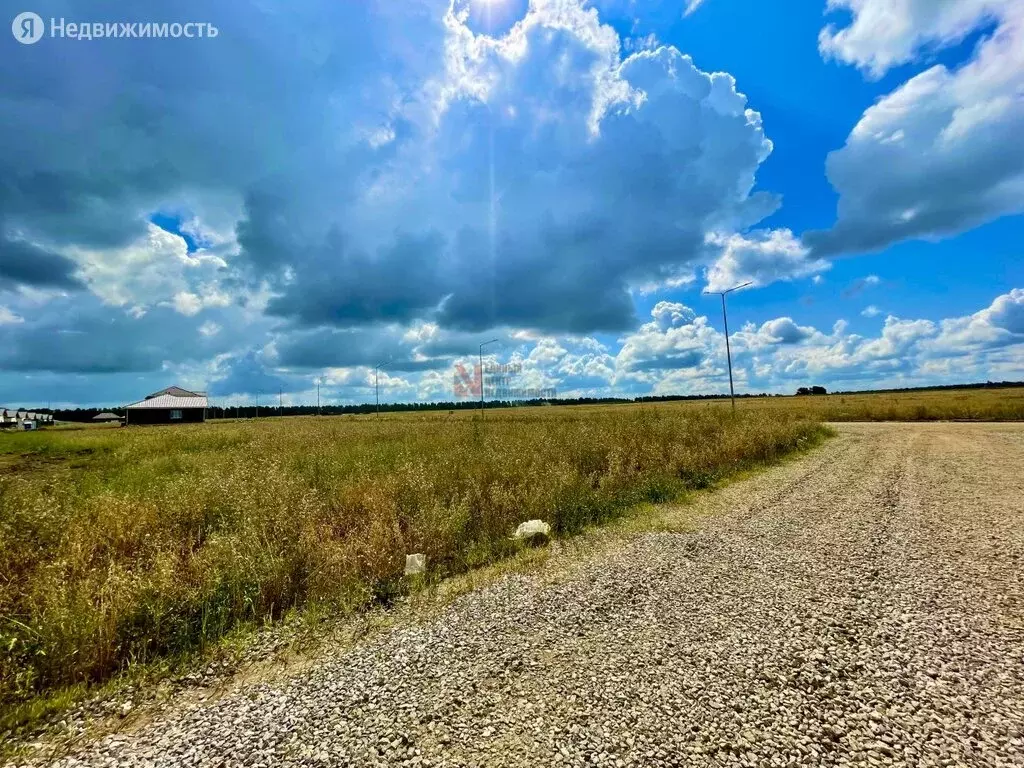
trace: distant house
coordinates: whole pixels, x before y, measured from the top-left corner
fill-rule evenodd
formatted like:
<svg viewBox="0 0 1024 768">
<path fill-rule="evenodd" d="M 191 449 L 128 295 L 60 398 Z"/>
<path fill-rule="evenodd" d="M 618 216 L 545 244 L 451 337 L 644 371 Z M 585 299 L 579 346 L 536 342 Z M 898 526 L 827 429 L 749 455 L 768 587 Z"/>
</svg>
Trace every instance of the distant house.
<svg viewBox="0 0 1024 768">
<path fill-rule="evenodd" d="M 93 417 L 90 421 L 97 423 L 105 423 L 120 422 L 121 418 L 116 414 L 109 412 L 103 412 Z"/>
<path fill-rule="evenodd" d="M 147 400 L 156 398 L 161 396 L 168 395 L 176 397 L 206 397 L 206 392 L 195 392 L 183 389 L 177 386 L 171 386 L 146 396 Z"/>
<path fill-rule="evenodd" d="M 205 392 L 193 392 L 176 386 L 172 386 L 146 396 L 143 400 L 126 406 L 125 425 L 190 423 L 205 422 L 208 400 Z"/>
<path fill-rule="evenodd" d="M 48 414 L 19 410 L 0 408 L 0 428 L 12 428 L 22 430 L 34 430 L 42 426 L 46 426 L 53 423 L 52 415 Z"/>
</svg>

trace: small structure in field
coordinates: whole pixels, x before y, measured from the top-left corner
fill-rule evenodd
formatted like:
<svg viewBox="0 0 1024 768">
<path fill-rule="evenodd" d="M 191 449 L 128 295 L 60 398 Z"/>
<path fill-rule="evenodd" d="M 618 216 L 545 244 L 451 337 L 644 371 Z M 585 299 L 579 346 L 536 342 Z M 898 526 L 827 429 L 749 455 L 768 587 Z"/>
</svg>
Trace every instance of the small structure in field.
<svg viewBox="0 0 1024 768">
<path fill-rule="evenodd" d="M 125 406 L 125 425 L 193 423 L 205 422 L 208 399 L 205 392 L 193 392 L 176 386 L 172 386 L 146 396 L 143 400 Z"/>
<path fill-rule="evenodd" d="M 91 421 L 95 423 L 104 423 L 121 422 L 121 417 L 111 412 L 103 412 L 93 417 Z"/>
<path fill-rule="evenodd" d="M 406 556 L 406 563 L 404 573 L 407 576 L 415 576 L 424 574 L 426 570 L 426 555 L 421 553 L 411 554 Z"/>
<path fill-rule="evenodd" d="M 10 409 L 0 408 L 0 428 L 11 428 L 26 431 L 30 431 L 53 424 L 53 418 L 51 414 Z"/>
</svg>

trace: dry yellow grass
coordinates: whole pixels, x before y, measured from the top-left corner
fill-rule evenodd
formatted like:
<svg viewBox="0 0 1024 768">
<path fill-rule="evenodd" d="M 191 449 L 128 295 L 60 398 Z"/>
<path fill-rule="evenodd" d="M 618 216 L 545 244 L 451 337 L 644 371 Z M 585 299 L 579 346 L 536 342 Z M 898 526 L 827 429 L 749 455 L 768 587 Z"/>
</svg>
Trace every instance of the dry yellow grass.
<svg viewBox="0 0 1024 768">
<path fill-rule="evenodd" d="M 928 391 L 874 392 L 812 396 L 741 397 L 736 400 L 739 414 L 755 414 L 763 412 L 784 412 L 828 422 L 869 421 L 921 421 L 944 420 L 1011 421 L 1024 420 L 1024 387 L 1003 387 L 999 388 L 966 388 Z M 633 402 L 611 405 L 551 406 L 488 411 L 488 417 L 497 412 L 504 418 L 515 418 L 514 414 L 527 415 L 533 419 L 539 412 L 551 415 L 579 409 L 608 411 L 638 407 Z M 728 399 L 648 402 L 644 407 L 655 408 L 726 409 L 730 408 Z M 440 417 L 437 412 L 390 414 L 391 418 L 415 419 Z M 476 411 L 457 411 L 447 418 L 472 418 Z"/>
<path fill-rule="evenodd" d="M 966 389 L 880 393 L 846 394 L 776 398 L 760 398 L 742 401 L 745 406 L 754 409 L 767 409 L 798 410 L 808 416 L 825 421 L 909 421 L 932 420 L 974 420 L 995 421 L 1024 419 L 1024 388 L 994 388 L 990 389 Z"/>
<path fill-rule="evenodd" d="M 726 401 L 489 410 L 483 420 L 475 412 L 439 412 L 222 422 L 190 426 L 0 434 L 0 710 L 16 708 L 33 697 L 104 680 L 131 665 L 185 657 L 240 626 L 275 619 L 296 608 L 349 612 L 390 599 L 407 588 L 401 574 L 406 552 L 426 552 L 432 581 L 502 558 L 514 549 L 509 536 L 517 523 L 534 516 L 550 521 L 560 536 L 609 520 L 643 502 L 666 500 L 814 442 L 823 434 L 819 421 L 898 419 L 1024 419 L 1024 388 L 740 400 L 735 419 Z"/>
<path fill-rule="evenodd" d="M 485 419 L 442 413 L 404 416 L 271 419 L 183 426 L 0 435 L 0 704 L 8 708 L 65 686 L 102 681 L 128 666 L 189 654 L 241 625 L 277 618 L 290 609 L 311 605 L 344 612 L 387 601 L 407 588 L 402 575 L 405 553 L 425 552 L 433 580 L 503 557 L 515 548 L 509 536 L 522 519 L 543 518 L 562 536 L 614 517 L 642 502 L 665 500 L 815 441 L 823 432 L 815 422 L 781 411 L 734 418 L 724 408 L 637 407 L 627 408 L 542 408 L 488 412 Z"/>
</svg>

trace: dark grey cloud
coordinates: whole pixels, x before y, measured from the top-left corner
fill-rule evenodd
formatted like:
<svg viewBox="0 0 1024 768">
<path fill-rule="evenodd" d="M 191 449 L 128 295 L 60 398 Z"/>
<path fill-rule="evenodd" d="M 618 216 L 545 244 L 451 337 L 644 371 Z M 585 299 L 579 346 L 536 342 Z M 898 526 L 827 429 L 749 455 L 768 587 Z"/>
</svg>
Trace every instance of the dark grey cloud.
<svg viewBox="0 0 1024 768">
<path fill-rule="evenodd" d="M 322 328 L 285 334 L 277 342 L 278 361 L 281 366 L 303 369 L 341 368 L 363 366 L 371 367 L 386 362 L 388 370 L 399 372 L 416 372 L 442 369 L 450 365 L 453 356 L 428 344 L 418 345 L 405 340 L 392 329 L 378 329 L 368 328 L 346 329 Z"/>
<path fill-rule="evenodd" d="M 611 222 L 587 224 L 577 222 L 558 225 L 549 220 L 535 240 L 509 232 L 505 240 L 492 249 L 487 236 L 479 231 L 464 231 L 456 244 L 457 261 L 461 266 L 457 281 L 444 301 L 436 317 L 443 327 L 467 332 L 479 332 L 499 326 L 527 327 L 546 332 L 587 333 L 597 331 L 618 331 L 636 326 L 634 303 L 621 275 L 624 267 L 609 263 L 609 243 L 612 239 Z"/>
<path fill-rule="evenodd" d="M 437 50 L 440 39 L 440 13 L 430 25 L 423 5 L 408 6 L 404 20 L 383 3 L 319 3 L 297 7 L 284 3 L 253 4 L 236 0 L 213 4 L 188 0 L 160 9 L 104 0 L 70 3 L 46 0 L 33 8 L 45 19 L 65 17 L 66 21 L 209 21 L 221 31 L 216 39 L 170 40 L 131 39 L 76 41 L 45 38 L 33 46 L 18 45 L 9 34 L 0 43 L 0 93 L 5 117 L 0 130 L 0 229 L 15 230 L 34 243 L 99 247 L 123 245 L 143 234 L 147 215 L 161 206 L 189 199 L 244 198 L 250 191 L 290 184 L 306 189 L 300 202 L 315 216 L 310 199 L 337 200 L 338 179 L 350 178 L 360 121 L 383 118 L 399 94 L 394 84 L 408 78 L 404 70 Z M 405 36 L 405 25 L 419 25 L 419 48 L 385 43 L 389 35 Z M 386 47 L 392 79 L 378 69 Z M 269 209 L 265 216 L 286 214 L 279 209 Z"/>
<path fill-rule="evenodd" d="M 356 329 L 340 330 L 324 328 L 311 331 L 291 333 L 284 336 L 277 342 L 278 361 L 282 367 L 316 369 L 328 367 L 352 367 L 362 365 L 371 365 L 394 356 L 400 349 L 397 340 L 373 330 Z"/>
<path fill-rule="evenodd" d="M 306 262 L 294 281 L 285 286 L 283 292 L 268 304 L 268 314 L 294 319 L 305 326 L 325 325 L 346 326 L 382 322 L 407 322 L 428 314 L 443 298 L 444 280 L 439 271 L 445 241 L 437 232 L 420 236 L 398 235 L 395 241 L 372 256 L 353 248 L 339 233 L 331 233 L 319 257 Z"/>
<path fill-rule="evenodd" d="M 76 276 L 77 264 L 69 258 L 24 241 L 0 238 L 0 290 L 15 285 L 24 285 L 36 287 L 50 287 L 77 290 L 85 287 L 80 278 Z"/>
<path fill-rule="evenodd" d="M 260 353 L 250 351 L 223 363 L 222 367 L 226 369 L 221 376 L 211 382 L 208 393 L 213 397 L 223 397 L 235 395 L 269 395 L 307 391 L 312 383 L 309 377 L 279 374 L 268 368 Z"/>
<path fill-rule="evenodd" d="M 69 297 L 50 302 L 36 317 L 29 317 L 25 323 L 0 326 L 0 370 L 25 372 L 96 373 L 134 373 L 160 371 L 165 362 L 176 363 L 205 360 L 223 351 L 238 340 L 223 333 L 208 338 L 199 332 L 200 318 L 185 318 L 169 308 L 158 308 L 139 318 L 132 317 L 119 308 L 107 307 L 92 299 Z"/>
<path fill-rule="evenodd" d="M 668 351 L 658 355 L 645 358 L 630 359 L 625 369 L 632 371 L 649 371 L 672 370 L 687 368 L 694 368 L 700 365 L 707 355 L 706 350 L 698 348 Z"/>
<path fill-rule="evenodd" d="M 446 359 L 478 354 L 480 342 L 495 337 L 498 341 L 497 345 L 488 345 L 491 351 L 500 351 L 514 348 L 519 343 L 511 337 L 511 333 L 506 329 L 490 330 L 487 338 L 481 338 L 480 333 L 445 330 L 415 341 L 414 348 L 418 354 L 431 358 L 442 358 Z"/>
</svg>

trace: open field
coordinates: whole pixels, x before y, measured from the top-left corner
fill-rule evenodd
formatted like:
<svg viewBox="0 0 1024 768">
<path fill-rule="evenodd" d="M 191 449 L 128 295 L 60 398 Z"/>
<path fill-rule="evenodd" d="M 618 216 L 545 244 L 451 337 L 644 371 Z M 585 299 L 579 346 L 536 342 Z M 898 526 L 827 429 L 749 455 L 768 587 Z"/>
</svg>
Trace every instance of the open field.
<svg viewBox="0 0 1024 768">
<path fill-rule="evenodd" d="M 680 504 L 657 505 L 624 526 L 608 526 L 552 548 L 542 567 L 508 574 L 442 608 L 343 646 L 326 648 L 303 665 L 269 678 L 243 677 L 211 697 L 182 695 L 120 723 L 115 734 L 37 749 L 25 758 L 33 765 L 82 766 L 506 766 L 844 766 L 1018 766 L 1024 745 L 1024 629 L 1022 625 L 1024 548 L 1024 425 L 1020 424 L 837 424 L 837 436 L 818 449 Z"/>
<path fill-rule="evenodd" d="M 888 392 L 797 396 L 747 397 L 737 399 L 737 409 L 742 413 L 753 413 L 783 411 L 827 422 L 886 421 L 931 421 L 954 420 L 977 421 L 1024 421 L 1024 387 L 989 388 L 973 388 L 923 391 Z M 729 408 L 728 399 L 706 400 L 671 401 L 651 403 L 651 407 Z M 579 406 L 575 407 L 630 408 L 630 404 L 607 406 Z"/>
<path fill-rule="evenodd" d="M 725 408 L 635 407 L 626 410 L 551 408 L 489 412 L 485 420 L 447 416 L 271 419 L 159 428 L 101 429 L 0 435 L 0 695 L 8 711 L 34 696 L 74 684 L 102 681 L 127 666 L 188 653 L 218 639 L 238 625 L 276 618 L 295 607 L 320 604 L 345 612 L 390 599 L 405 588 L 402 572 L 406 552 L 426 552 L 433 579 L 502 557 L 513 549 L 509 536 L 521 520 L 538 517 L 549 521 L 560 535 L 612 518 L 640 502 L 665 500 L 816 441 L 824 432 L 817 423 L 779 411 L 734 420 Z"/>
<path fill-rule="evenodd" d="M 745 413 L 756 413 L 765 410 L 793 413 L 823 421 L 841 422 L 858 421 L 926 421 L 949 420 L 984 421 L 1024 421 L 1024 387 L 995 387 L 893 392 L 874 392 L 817 396 L 740 397 L 736 407 Z M 514 413 L 536 419 L 541 414 L 551 416 L 580 409 L 614 410 L 635 408 L 637 404 L 625 402 L 614 404 L 536 406 L 494 409 L 503 418 L 515 418 Z M 643 406 L 653 408 L 729 408 L 728 398 L 645 402 Z M 401 419 L 473 418 L 478 411 L 462 409 L 447 415 L 447 411 L 391 412 L 386 417 Z M 272 413 L 274 409 L 267 409 L 264 413 Z"/>
<path fill-rule="evenodd" d="M 742 401 L 743 405 L 759 408 L 791 410 L 796 409 L 809 416 L 824 421 L 840 422 L 849 421 L 904 421 L 959 420 L 1010 421 L 1024 420 L 1024 388 L 997 388 L 881 393 L 843 394 L 778 398 L 762 398 Z"/>
<path fill-rule="evenodd" d="M 754 397 L 737 399 L 737 409 L 742 414 L 757 414 L 763 412 L 783 412 L 827 422 L 976 420 L 981 421 L 1024 421 L 1024 386 L 986 389 L 979 388 L 920 391 L 838 394 L 819 396 Z M 729 400 L 710 400 L 669 401 L 645 404 L 657 408 L 729 408 Z M 573 408 L 634 408 L 633 404 L 605 406 L 573 406 Z"/>
<path fill-rule="evenodd" d="M 501 558 L 514 550 L 508 535 L 521 520 L 540 516 L 562 536 L 613 518 L 640 502 L 667 500 L 816 441 L 823 433 L 818 420 L 939 419 L 1024 419 L 1024 388 L 740 400 L 735 421 L 725 401 L 634 405 L 518 408 L 489 411 L 482 422 L 472 411 L 389 414 L 382 416 L 240 420 L 170 428 L 90 428 L 0 435 L 0 707 L 16 719 L 24 704 L 72 685 L 99 683 L 131 665 L 184 658 L 231 632 L 311 605 L 344 613 L 389 600 L 408 587 L 401 575 L 406 552 L 426 552 L 432 581 Z"/>
</svg>

